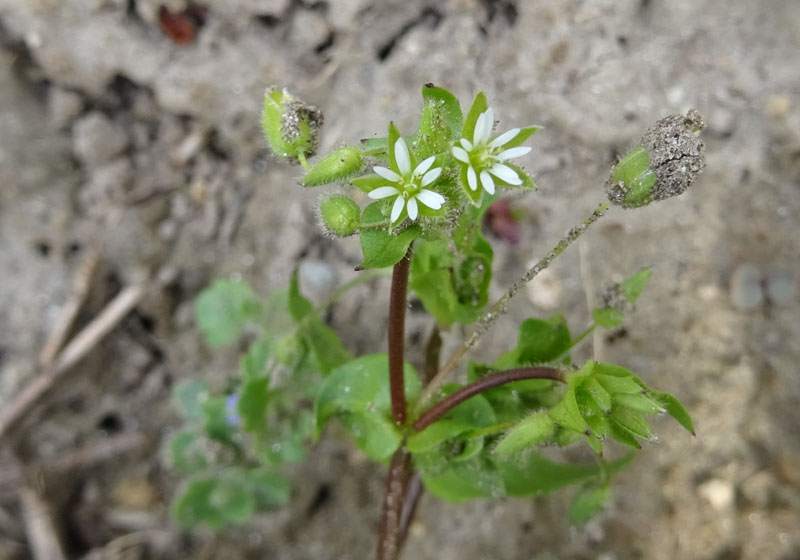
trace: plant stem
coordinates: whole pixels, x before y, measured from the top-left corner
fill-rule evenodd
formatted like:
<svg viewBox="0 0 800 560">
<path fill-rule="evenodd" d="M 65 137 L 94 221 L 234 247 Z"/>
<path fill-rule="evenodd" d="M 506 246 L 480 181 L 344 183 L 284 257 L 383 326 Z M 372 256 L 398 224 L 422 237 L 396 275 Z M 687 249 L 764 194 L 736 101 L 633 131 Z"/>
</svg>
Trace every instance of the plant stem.
<svg viewBox="0 0 800 560">
<path fill-rule="evenodd" d="M 453 371 L 460 360 L 494 324 L 498 317 L 506 313 L 509 300 L 515 296 L 521 288 L 549 266 L 551 262 L 584 233 L 596 221 L 603 216 L 609 207 L 609 202 L 601 203 L 581 224 L 570 229 L 566 236 L 544 257 L 528 270 L 508 288 L 506 292 L 496 301 L 490 309 L 478 322 L 475 328 L 470 335 L 454 353 L 425 388 L 419 400 L 418 408 L 426 406 L 439 390 L 448 375 Z"/>
<path fill-rule="evenodd" d="M 403 443 L 393 456 L 390 464 L 379 529 L 377 554 L 376 555 L 377 560 L 396 560 L 400 550 L 404 533 L 402 529 L 405 498 L 412 474 L 411 454 L 407 452 Z"/>
<path fill-rule="evenodd" d="M 547 367 L 528 367 L 508 370 L 488 375 L 469 384 L 449 395 L 435 405 L 416 420 L 412 426 L 415 431 L 421 431 L 440 418 L 453 408 L 471 397 L 488 390 L 512 382 L 531 379 L 547 379 L 564 383 L 565 381 L 563 372 L 559 369 Z"/>
<path fill-rule="evenodd" d="M 407 288 L 410 264 L 411 248 L 410 246 L 407 253 L 398 263 L 394 265 L 390 297 L 389 310 L 388 341 L 388 353 L 391 403 L 393 419 L 398 426 L 404 426 L 406 419 L 406 403 L 404 391 L 404 328 L 406 309 Z"/>
</svg>

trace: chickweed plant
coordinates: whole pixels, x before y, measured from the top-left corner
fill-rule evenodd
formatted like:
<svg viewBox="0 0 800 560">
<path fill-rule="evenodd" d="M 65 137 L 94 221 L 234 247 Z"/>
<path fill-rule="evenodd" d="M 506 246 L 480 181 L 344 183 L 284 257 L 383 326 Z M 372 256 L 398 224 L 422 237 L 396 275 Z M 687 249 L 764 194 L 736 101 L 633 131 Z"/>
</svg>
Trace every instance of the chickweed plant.
<svg viewBox="0 0 800 560">
<path fill-rule="evenodd" d="M 244 282 L 216 281 L 196 301 L 196 321 L 211 347 L 239 342 L 245 325 L 258 325 L 259 333 L 242 354 L 239 372 L 220 393 L 212 393 L 202 380 L 187 381 L 176 388 L 174 397 L 187 423 L 171 439 L 167 453 L 174 468 L 188 479 L 174 506 L 175 517 L 185 527 L 203 523 L 215 528 L 248 520 L 255 513 L 289 501 L 293 487 L 281 467 L 305 459 L 309 446 L 333 420 L 340 423 L 367 457 L 389 466 L 377 541 L 377 559 L 397 559 L 422 490 L 451 502 L 507 496 L 530 497 L 573 485 L 577 487 L 568 515 L 578 525 L 600 511 L 611 496 L 610 481 L 632 458 L 609 444 L 613 440 L 634 450 L 653 438 L 649 419 L 667 413 L 693 434 L 692 418 L 674 396 L 650 387 L 637 374 L 619 365 L 592 361 L 575 365 L 570 352 L 597 328 L 612 329 L 621 324 L 647 284 L 651 269 L 637 271 L 607 294 L 588 328 L 574 336 L 562 314 L 522 321 L 514 348 L 500 349 L 491 364 L 464 360 L 467 353 L 507 310 L 513 296 L 605 214 L 610 204 L 634 209 L 684 192 L 704 167 L 704 146 L 698 135 L 705 125 L 697 111 L 661 119 L 645 132 L 639 144 L 614 166 L 605 186 L 607 199 L 493 302 L 489 302 L 493 249 L 480 229 L 486 209 L 507 189 L 535 190 L 534 182 L 518 162 L 532 150 L 524 144 L 538 129 L 535 125 L 496 130 L 494 112 L 480 92 L 464 115 L 456 96 L 429 83 L 422 88 L 423 107 L 418 130 L 406 136 L 391 122 L 385 137 L 339 148 L 312 165 L 323 114 L 280 88 L 266 92 L 262 125 L 273 153 L 303 166 L 302 186 L 338 185 L 337 192 L 320 200 L 319 220 L 332 237 L 358 235 L 364 258 L 351 279 L 317 308 L 300 293 L 296 271 L 287 288 L 262 302 Z M 387 352 L 354 357 L 320 317 L 342 294 L 391 270 Z M 432 317 L 423 371 L 416 371 L 404 357 L 404 324 L 409 288 Z M 540 453 L 545 446 L 587 445 L 595 460 L 584 464 L 558 463 Z M 462 324 L 467 335 L 452 355 L 440 361 L 441 333 Z"/>
</svg>

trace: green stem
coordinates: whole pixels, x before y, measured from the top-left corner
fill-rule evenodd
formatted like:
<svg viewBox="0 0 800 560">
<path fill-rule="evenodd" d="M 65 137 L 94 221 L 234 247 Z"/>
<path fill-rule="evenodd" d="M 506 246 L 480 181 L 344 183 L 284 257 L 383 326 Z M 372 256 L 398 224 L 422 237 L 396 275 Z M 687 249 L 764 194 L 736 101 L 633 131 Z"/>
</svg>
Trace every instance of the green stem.
<svg viewBox="0 0 800 560">
<path fill-rule="evenodd" d="M 300 152 L 299 152 L 297 156 L 297 158 L 303 168 L 307 171 L 311 170 L 311 166 L 308 163 L 304 153 Z"/>
<path fill-rule="evenodd" d="M 553 260 L 582 235 L 595 222 L 604 215 L 611 203 L 603 202 L 582 223 L 570 229 L 566 236 L 544 257 L 528 270 L 516 281 L 505 292 L 479 321 L 470 335 L 454 353 L 424 390 L 418 402 L 417 412 L 426 407 L 437 393 L 447 377 L 455 368 L 461 359 L 495 323 L 498 317 L 506 313 L 508 308 L 508 302 L 518 293 L 521 288 L 549 266 Z"/>
</svg>

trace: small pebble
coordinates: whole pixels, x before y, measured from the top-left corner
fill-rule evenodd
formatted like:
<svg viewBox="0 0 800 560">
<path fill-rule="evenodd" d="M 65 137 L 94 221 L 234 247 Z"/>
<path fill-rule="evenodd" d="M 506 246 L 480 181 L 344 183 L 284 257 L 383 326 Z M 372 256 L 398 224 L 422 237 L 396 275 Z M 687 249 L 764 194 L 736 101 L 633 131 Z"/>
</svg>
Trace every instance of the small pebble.
<svg viewBox="0 0 800 560">
<path fill-rule="evenodd" d="M 124 151 L 128 146 L 128 138 L 124 130 L 114 124 L 110 119 L 100 112 L 95 111 L 88 114 L 76 122 L 73 128 L 73 148 L 77 157 L 85 164 L 94 165 L 100 164 L 108 161 Z"/>
<path fill-rule="evenodd" d="M 307 259 L 302 261 L 299 267 L 298 272 L 301 289 L 304 295 L 316 304 L 320 304 L 327 297 L 331 294 L 336 287 L 337 283 L 337 277 L 336 273 L 330 265 L 324 261 L 313 259 Z"/>
<path fill-rule="evenodd" d="M 729 508 L 733 505 L 735 492 L 733 486 L 730 482 L 720 479 L 712 479 L 702 484 L 698 489 L 698 493 L 709 502 L 714 509 L 718 511 L 723 511 Z"/>
<path fill-rule="evenodd" d="M 545 269 L 530 282 L 526 286 L 526 294 L 530 302 L 541 309 L 550 310 L 558 308 L 562 300 L 562 285 L 560 280 L 556 274 L 550 269 Z M 530 267 L 534 264 L 530 262 Z"/>
<path fill-rule="evenodd" d="M 795 276 L 790 270 L 780 267 L 773 267 L 770 270 L 766 279 L 765 290 L 767 296 L 772 303 L 779 305 L 787 305 L 795 299 L 797 282 Z"/>
</svg>

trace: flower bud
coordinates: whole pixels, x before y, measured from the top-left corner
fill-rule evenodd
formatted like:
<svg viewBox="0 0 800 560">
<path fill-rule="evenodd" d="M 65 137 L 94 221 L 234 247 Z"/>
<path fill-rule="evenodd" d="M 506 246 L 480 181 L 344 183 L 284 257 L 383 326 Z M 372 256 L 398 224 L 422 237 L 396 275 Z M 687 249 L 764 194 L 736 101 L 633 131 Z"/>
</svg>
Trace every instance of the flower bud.
<svg viewBox="0 0 800 560">
<path fill-rule="evenodd" d="M 346 146 L 332 153 L 319 162 L 305 175 L 301 181 L 304 186 L 316 186 L 337 181 L 348 177 L 360 170 L 362 163 L 362 158 L 361 151 L 354 147 Z"/>
<path fill-rule="evenodd" d="M 336 236 L 348 236 L 354 234 L 358 230 L 360 222 L 360 209 L 357 204 L 345 196 L 341 195 L 333 195 L 322 200 L 320 204 L 320 215 L 325 228 L 331 233 Z"/>
<path fill-rule="evenodd" d="M 265 94 L 264 111 L 262 115 L 262 127 L 271 148 L 277 156 L 288 158 L 295 158 L 303 161 L 316 153 L 318 132 L 323 122 L 323 115 L 317 108 L 297 100 L 286 90 L 278 90 L 270 87 Z"/>
<path fill-rule="evenodd" d="M 645 132 L 639 145 L 623 158 L 614 168 L 611 176 L 606 184 L 606 193 L 612 203 L 628 208 L 636 208 L 661 200 L 682 194 L 702 171 L 705 165 L 704 144 L 699 138 L 699 133 L 706 127 L 701 115 L 693 109 L 684 116 L 672 115 L 659 120 Z"/>
</svg>

